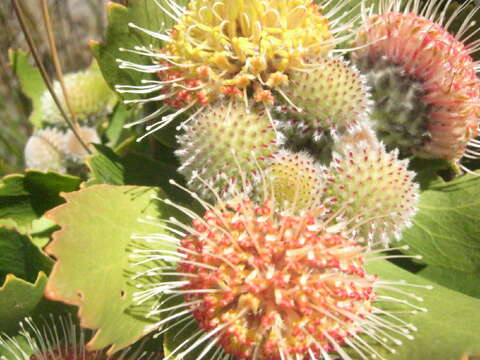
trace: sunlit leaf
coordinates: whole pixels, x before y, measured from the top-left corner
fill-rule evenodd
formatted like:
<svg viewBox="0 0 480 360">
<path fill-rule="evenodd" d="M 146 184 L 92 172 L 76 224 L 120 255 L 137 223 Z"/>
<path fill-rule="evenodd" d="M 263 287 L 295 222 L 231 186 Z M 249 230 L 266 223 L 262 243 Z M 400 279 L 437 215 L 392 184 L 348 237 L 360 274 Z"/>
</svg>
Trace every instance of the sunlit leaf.
<svg viewBox="0 0 480 360">
<path fill-rule="evenodd" d="M 147 223 L 143 223 L 138 220 L 149 216 L 160 219 L 168 215 L 169 208 L 152 199 L 154 195 L 163 196 L 160 190 L 146 187 L 95 185 L 76 192 L 64 195 L 67 203 L 50 211 L 46 216 L 62 228 L 53 235 L 54 240 L 46 250 L 57 259 L 48 283 L 46 293 L 49 298 L 78 306 L 82 325 L 97 330 L 95 335 L 89 344 L 89 348 L 96 349 L 111 346 L 110 351 L 114 352 L 133 343 L 147 333 L 149 328 L 157 319 L 145 317 L 151 307 L 149 302 L 140 305 L 134 303 L 133 294 L 138 290 L 131 278 L 136 272 L 132 265 L 131 253 L 133 249 L 145 246 L 140 240 L 132 239 L 132 233 L 161 233 L 163 228 Z"/>
</svg>

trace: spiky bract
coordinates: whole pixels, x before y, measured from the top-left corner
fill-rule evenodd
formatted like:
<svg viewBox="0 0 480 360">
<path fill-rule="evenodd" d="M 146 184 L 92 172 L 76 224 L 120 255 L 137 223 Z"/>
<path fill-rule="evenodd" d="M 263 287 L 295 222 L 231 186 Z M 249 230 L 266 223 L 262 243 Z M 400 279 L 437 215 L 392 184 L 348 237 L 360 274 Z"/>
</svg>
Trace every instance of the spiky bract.
<svg viewBox="0 0 480 360">
<path fill-rule="evenodd" d="M 409 1 L 404 12 L 400 12 L 400 0 L 385 0 L 379 14 L 372 14 L 366 17 L 364 26 L 357 37 L 357 45 L 363 46 L 353 54 L 354 61 L 364 71 L 374 71 L 369 65 L 378 62 L 389 62 L 391 68 L 404 78 L 390 85 L 388 90 L 397 89 L 391 94 L 393 101 L 407 100 L 399 95 L 400 87 L 409 83 L 415 87 L 422 86 L 422 91 L 410 91 L 411 94 L 419 96 L 418 100 L 425 105 L 415 106 L 419 119 L 426 121 L 421 126 L 417 124 L 412 127 L 414 134 L 406 133 L 410 147 L 410 152 L 424 157 L 457 160 L 464 154 L 467 144 L 477 135 L 480 118 L 480 79 L 476 76 L 477 65 L 470 56 L 478 44 L 469 47 L 460 41 L 463 31 L 471 25 L 467 22 L 457 36 L 451 35 L 446 29 L 453 18 L 445 22 L 445 12 L 437 14 L 439 7 L 444 1 L 428 1 L 420 11 L 419 1 Z M 409 118 L 409 104 L 405 102 L 407 114 L 402 114 L 402 107 L 396 107 L 401 118 Z M 390 102 L 381 100 L 376 105 L 378 109 Z M 375 83 L 371 81 L 370 86 L 375 87 Z M 404 142 L 397 145 L 405 147 Z M 396 138 L 384 138 L 392 141 Z M 398 146 L 394 143 L 388 145 Z"/>
<path fill-rule="evenodd" d="M 115 93 L 109 88 L 96 64 L 94 64 L 89 68 L 81 72 L 67 74 L 64 78 L 65 85 L 68 98 L 78 120 L 81 125 L 98 125 L 98 119 L 106 115 L 111 112 L 117 100 Z M 46 90 L 41 99 L 42 123 L 66 128 L 67 124 L 49 92 Z M 54 92 L 60 100 L 64 109 L 68 114 L 69 109 L 64 98 L 60 82 L 54 81 Z"/>
<path fill-rule="evenodd" d="M 327 194 L 336 198 L 336 209 L 342 209 L 345 219 L 357 223 L 359 235 L 362 239 L 370 242 L 382 240 L 386 243 L 399 237 L 403 229 L 411 224 L 411 221 L 417 210 L 418 186 L 414 181 L 415 173 L 407 169 L 408 160 L 398 160 L 398 149 L 388 152 L 383 145 L 377 141 L 375 136 L 370 129 L 362 126 L 352 126 L 347 134 L 338 138 L 329 171 L 329 182 Z"/>
<path fill-rule="evenodd" d="M 141 347 L 135 351 L 128 349 L 122 351 L 112 356 L 108 355 L 105 351 L 88 351 L 85 346 L 90 332 L 82 329 L 74 323 L 70 315 L 56 316 L 51 315 L 48 319 L 44 319 L 36 322 L 29 318 L 20 323 L 21 330 L 19 335 L 14 338 L 0 333 L 0 352 L 5 356 L 0 356 L 0 360 L 10 359 L 21 360 L 161 360 L 160 354 L 152 354 L 143 351 Z"/>
<path fill-rule="evenodd" d="M 318 355 L 335 350 L 332 342 L 343 343 L 346 338 L 353 338 L 361 329 L 361 321 L 355 320 L 367 318 L 372 312 L 372 303 L 375 299 L 373 288 L 376 278 L 365 273 L 363 248 L 340 232 L 330 230 L 319 218 L 326 209 L 318 208 L 299 216 L 278 212 L 275 203 L 268 201 L 257 205 L 248 201 L 228 202 L 215 211 L 208 211 L 201 220 L 192 222 L 196 233 L 184 238 L 180 243 L 185 250 L 185 261 L 179 265 L 179 272 L 197 275 L 189 280 L 184 290 L 211 289 L 208 293 L 187 295 L 189 301 L 200 300 L 191 309 L 200 326 L 207 331 L 217 328 L 223 329 L 219 336 L 219 342 L 224 350 L 240 359 L 272 359 L 305 358 L 309 352 Z M 200 262 L 206 267 L 197 267 Z"/>
<path fill-rule="evenodd" d="M 220 193 L 233 190 L 235 183 L 242 183 L 241 174 L 246 174 L 246 183 L 251 183 L 253 175 L 260 169 L 266 166 L 265 160 L 278 150 L 278 141 L 270 119 L 264 110 L 260 110 L 256 107 L 246 108 L 244 104 L 236 101 L 229 101 L 225 102 L 218 102 L 207 107 L 184 126 L 185 130 L 184 134 L 178 136 L 180 147 L 176 152 L 181 162 L 180 172 L 185 175 L 191 188 L 200 193 L 202 197 L 212 198 L 212 189 Z"/>
<path fill-rule="evenodd" d="M 287 123 L 283 127 L 292 127 L 287 132 L 290 138 L 297 138 L 301 141 L 307 138 L 317 138 L 331 129 L 342 129 L 352 122 L 365 121 L 370 108 L 371 101 L 364 76 L 360 74 L 356 68 L 350 65 L 344 60 L 340 58 L 325 57 L 310 58 L 308 62 L 315 68 L 309 70 L 301 71 L 293 71 L 289 73 L 290 83 L 284 90 L 287 96 L 297 109 L 287 106 L 285 110 L 290 110 L 287 114 Z"/>
<path fill-rule="evenodd" d="M 296 153 L 291 151 L 280 150 L 273 158 L 265 171 L 265 175 L 272 187 L 271 191 L 275 194 L 277 204 L 288 203 L 288 207 L 295 208 L 302 210 L 311 208 L 313 206 L 319 206 L 318 202 L 322 197 L 325 185 L 323 169 L 319 166 L 311 156 L 303 152 Z"/>
</svg>

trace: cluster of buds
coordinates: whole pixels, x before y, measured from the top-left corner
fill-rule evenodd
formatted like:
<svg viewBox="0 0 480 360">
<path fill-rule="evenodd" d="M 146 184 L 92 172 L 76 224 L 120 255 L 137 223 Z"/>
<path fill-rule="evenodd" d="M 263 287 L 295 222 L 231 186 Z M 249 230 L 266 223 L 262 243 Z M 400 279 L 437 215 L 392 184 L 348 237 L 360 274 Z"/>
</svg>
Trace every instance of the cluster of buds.
<svg viewBox="0 0 480 360">
<path fill-rule="evenodd" d="M 478 154 L 479 141 L 475 140 L 480 122 L 480 80 L 475 76 L 480 66 L 469 57 L 480 45 L 465 46 L 458 36 L 450 35 L 443 25 L 450 22 L 431 0 L 421 9 L 419 1 L 382 0 L 378 7 L 364 10 L 361 28 L 351 32 L 357 35 L 351 57 L 353 65 L 330 50 L 346 39 L 337 35 L 353 26 L 330 18 L 341 6 L 326 13 L 312 1 L 192 0 L 186 8 L 165 0 L 165 5 L 176 24 L 170 32 L 154 35 L 166 44 L 160 49 L 138 48 L 134 51 L 156 60 L 149 66 L 120 61 L 122 67 L 158 74 L 160 80 L 143 86 L 118 85 L 119 92 L 155 94 L 140 102 L 164 101 L 160 114 L 170 107 L 175 111 L 149 127 L 149 133 L 160 129 L 182 113 L 191 115 L 180 127 L 178 157 L 191 194 L 203 207 L 203 215 L 168 201 L 192 220 L 188 225 L 174 219 L 160 225 L 171 235 L 145 236 L 147 241 L 160 241 L 159 251 L 137 250 L 142 262 L 173 261 L 178 281 L 161 281 L 164 268 L 154 267 L 138 276 L 150 276 L 148 289 L 138 292 L 139 302 L 159 294 L 176 296 L 184 301 L 173 308 L 182 310 L 160 321 L 195 321 L 201 329 L 198 336 L 181 344 L 166 357 L 185 357 L 204 342 L 199 360 L 215 349 L 215 359 L 228 358 L 255 360 L 312 359 L 350 359 L 351 351 L 363 359 L 371 358 L 386 359 L 369 340 L 393 353 L 401 341 L 394 334 L 411 339 L 416 327 L 376 305 L 384 286 L 400 297 L 388 296 L 389 301 L 416 311 L 426 311 L 401 296 L 420 300 L 416 295 L 394 288 L 405 283 L 385 282 L 369 272 L 366 262 L 394 257 L 378 255 L 411 224 L 417 210 L 418 188 L 406 157 L 444 158 L 458 163 L 462 157 Z M 165 244 L 175 244 L 175 250 L 165 250 Z M 153 35 L 150 31 L 131 25 L 140 31 Z M 160 279 L 153 292 L 151 282 Z M 161 311 L 161 299 L 153 311 Z"/>
<path fill-rule="evenodd" d="M 24 151 L 26 168 L 42 171 L 53 171 L 65 173 L 82 165 L 88 153 L 84 145 L 93 150 L 92 143 L 100 143 L 100 138 L 97 132 L 97 128 L 104 117 L 111 112 L 117 101 L 117 96 L 108 86 L 103 78 L 98 65 L 94 62 L 88 69 L 75 73 L 67 74 L 64 78 L 65 91 L 68 97 L 68 105 L 59 81 L 55 81 L 53 88 L 60 101 L 62 108 L 74 111 L 75 117 L 75 133 L 71 130 L 51 95 L 47 90 L 43 93 L 40 103 L 41 125 L 27 141 Z"/>
<path fill-rule="evenodd" d="M 55 171 L 61 173 L 67 173 L 69 169 L 73 169 L 84 163 L 88 153 L 78 138 L 72 130 L 62 130 L 52 127 L 48 127 L 37 131 L 28 139 L 24 151 L 26 168 L 45 172 L 50 171 Z M 78 136 L 83 140 L 84 144 L 88 144 L 89 149 L 93 150 L 92 143 L 100 143 L 100 139 L 95 128 L 89 127 L 81 127 L 76 129 Z"/>
<path fill-rule="evenodd" d="M 325 209 L 321 207 L 315 208 L 301 215 L 277 211 L 277 204 L 269 200 L 256 203 L 245 200 L 226 202 L 215 211 L 207 211 L 202 220 L 193 221 L 192 227 L 198 235 L 187 235 L 180 243 L 186 261 L 179 264 L 179 272 L 186 274 L 198 274 L 182 289 L 193 292 L 185 296 L 187 301 L 198 301 L 192 308 L 192 314 L 202 328 L 209 331 L 223 326 L 219 341 L 226 352 L 234 355 L 240 359 L 274 359 L 302 357 L 309 352 L 318 356 L 335 350 L 334 343 L 343 343 L 361 330 L 361 322 L 353 319 L 367 319 L 373 312 L 372 303 L 375 299 L 375 276 L 367 275 L 364 268 L 364 249 L 339 229 L 329 229 L 321 219 Z M 215 222 L 223 223 L 221 230 L 207 225 Z M 211 289 L 216 291 L 200 294 L 196 289 Z M 200 263 L 207 264 L 209 268 L 195 265 Z M 225 232 L 234 236 L 225 237 Z"/>
<path fill-rule="evenodd" d="M 266 161 L 276 153 L 280 142 L 276 137 L 271 123 L 265 111 L 254 106 L 245 112 L 245 105 L 234 100 L 225 103 L 220 102 L 210 105 L 203 111 L 184 125 L 184 134 L 177 136 L 180 147 L 176 152 L 181 164 L 179 171 L 188 179 L 188 183 L 192 189 L 198 191 L 201 196 L 208 198 L 212 188 L 219 192 L 232 193 L 240 181 L 240 172 L 248 175 L 245 181 L 251 184 L 258 170 L 265 168 Z"/>
<path fill-rule="evenodd" d="M 288 136 L 293 142 L 301 144 L 311 140 L 316 141 L 331 130 L 341 131 L 351 124 L 357 122 L 365 122 L 371 107 L 370 94 L 366 85 L 366 79 L 357 69 L 341 58 L 329 57 L 307 59 L 308 63 L 312 65 L 310 71 L 301 71 L 292 72 L 290 76 L 291 83 L 283 90 L 295 107 L 290 106 L 280 107 L 280 114 L 285 120 L 282 125 Z"/>
<path fill-rule="evenodd" d="M 338 5 L 326 11 L 312 0 L 293 0 L 289 1 L 265 0 L 248 0 L 237 2 L 230 0 L 191 0 L 185 8 L 170 0 L 166 0 L 162 7 L 175 24 L 173 28 L 163 33 L 157 33 L 133 24 L 128 24 L 134 29 L 163 42 L 163 48 L 138 46 L 133 49 L 120 49 L 128 52 L 138 54 L 153 60 L 151 65 L 139 64 L 118 58 L 120 68 L 146 73 L 156 73 L 159 80 L 148 80 L 142 85 L 117 85 L 116 90 L 121 93 L 145 95 L 145 98 L 128 101 L 141 103 L 162 101 L 165 107 L 177 109 L 175 113 L 165 116 L 150 128 L 152 132 L 160 130 L 177 116 L 192 109 L 201 108 L 216 101 L 233 100 L 253 101 L 270 107 L 281 99 L 288 101 L 282 89 L 290 83 L 290 73 L 297 71 L 308 71 L 313 65 L 307 59 L 325 56 L 348 36 L 345 32 L 349 25 L 335 26 L 340 13 L 344 10 L 344 5 Z"/>
<path fill-rule="evenodd" d="M 388 312 L 388 308 L 378 305 L 377 301 L 387 301 L 407 316 L 428 310 L 416 304 L 423 300 L 413 293 L 397 288 L 412 285 L 402 281 L 386 281 L 368 272 L 367 263 L 395 256 L 378 254 L 383 250 L 371 250 L 379 243 L 367 243 L 358 234 L 356 222 L 344 221 L 342 211 L 333 212 L 329 204 L 321 202 L 321 195 L 303 209 L 287 201 L 279 203 L 275 192 L 279 187 L 266 178 L 261 186 L 265 193 L 252 198 L 250 191 L 238 191 L 236 197 L 218 202 L 214 206 L 201 200 L 196 193 L 190 192 L 204 207 L 204 215 L 197 215 L 189 209 L 168 200 L 161 200 L 192 218 L 191 224 L 185 224 L 174 218 L 170 218 L 168 224 L 160 220 L 158 226 L 166 230 L 160 234 L 135 235 L 135 239 L 159 245 L 155 250 L 138 249 L 130 256 L 145 268 L 135 276 L 138 290 L 135 299 L 139 304 L 158 296 L 150 315 L 172 312 L 152 327 L 174 327 L 176 323 L 197 323 L 200 331 L 173 349 L 167 357 L 188 358 L 198 346 L 204 345 L 196 359 L 206 359 L 214 353 L 220 358 L 252 360 L 311 359 L 351 359 L 344 348 L 348 348 L 359 356 L 386 359 L 378 350 L 379 346 L 393 354 L 404 339 L 411 340 L 416 329 L 415 325 Z M 288 162 L 294 155 L 284 154 L 276 160 Z M 176 274 L 176 279 L 162 280 L 165 274 Z M 297 185 L 292 185 L 296 195 L 305 189 Z M 175 305 L 167 306 L 167 299 L 171 299 Z M 220 200 L 221 195 L 216 192 L 215 197 Z M 404 250 L 408 248 L 404 246 L 395 250 Z"/>
</svg>

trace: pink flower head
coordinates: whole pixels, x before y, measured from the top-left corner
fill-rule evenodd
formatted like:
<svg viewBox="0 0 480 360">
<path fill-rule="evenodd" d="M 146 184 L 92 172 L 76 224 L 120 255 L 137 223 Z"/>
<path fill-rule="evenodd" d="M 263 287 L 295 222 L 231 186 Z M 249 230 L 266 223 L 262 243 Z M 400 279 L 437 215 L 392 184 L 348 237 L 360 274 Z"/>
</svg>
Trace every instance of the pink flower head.
<svg viewBox="0 0 480 360">
<path fill-rule="evenodd" d="M 267 201 L 258 205 L 248 201 L 237 203 L 228 203 L 221 212 L 207 212 L 202 221 L 194 221 L 193 226 L 198 235 L 189 235 L 180 242 L 185 250 L 186 261 L 180 265 L 179 272 L 198 275 L 186 285 L 184 290 L 211 289 L 216 291 L 190 294 L 186 299 L 199 301 L 191 309 L 200 326 L 207 331 L 220 327 L 226 330 L 219 333 L 219 341 L 225 351 L 241 359 L 264 359 L 303 358 L 310 352 L 318 356 L 335 350 L 335 344 L 342 344 L 361 330 L 361 319 L 371 316 L 375 293 L 373 287 L 377 277 L 365 274 L 363 247 L 338 232 L 329 232 L 317 218 L 317 214 L 313 213 L 300 216 L 279 214 L 271 207 L 275 204 Z"/>
<path fill-rule="evenodd" d="M 445 12 L 437 14 L 439 8 L 433 1 L 429 1 L 420 12 L 418 1 L 410 2 L 404 11 L 400 13 L 400 0 L 388 0 L 382 4 L 380 13 L 366 17 L 364 25 L 357 38 L 357 45 L 363 47 L 354 53 L 355 62 L 367 61 L 371 63 L 384 62 L 401 69 L 402 77 L 413 84 L 419 84 L 422 90 L 417 93 L 419 101 L 424 105 L 421 112 L 417 114 L 418 118 L 425 116 L 424 133 L 417 132 L 414 136 L 423 137 L 421 143 L 417 143 L 408 150 L 426 158 L 444 158 L 450 160 L 458 160 L 463 156 L 469 143 L 478 133 L 480 117 L 480 80 L 476 74 L 479 64 L 475 62 L 470 55 L 478 44 L 473 42 L 469 47 L 459 39 L 465 31 L 461 31 L 455 36 L 446 31 L 452 19 L 445 21 Z M 462 28 L 469 27 L 466 22 Z"/>
<path fill-rule="evenodd" d="M 134 255 L 143 264 L 150 263 L 149 269 L 135 275 L 148 277 L 148 281 L 134 297 L 141 302 L 158 296 L 158 302 L 151 311 L 151 315 L 172 311 L 167 317 L 152 325 L 151 329 L 162 327 L 169 329 L 176 324 L 195 322 L 201 328 L 173 349 L 164 360 L 183 358 L 197 349 L 196 359 L 254 359 L 258 360 L 311 359 L 350 359 L 346 347 L 364 358 L 382 358 L 373 343 L 395 354 L 395 347 L 402 344 L 400 338 L 413 339 L 414 325 L 392 314 L 380 304 L 383 300 L 407 307 L 401 311 L 412 314 L 426 310 L 407 301 L 403 295 L 421 302 L 420 297 L 395 287 L 408 285 L 401 281 L 386 281 L 367 271 L 366 263 L 392 257 L 381 255 L 382 250 L 373 250 L 357 242 L 356 231 L 321 204 L 300 213 L 294 209 L 279 208 L 273 198 L 252 202 L 245 193 L 236 198 L 213 206 L 205 203 L 205 215 L 198 215 L 168 200 L 163 201 L 191 216 L 191 225 L 183 224 L 171 217 L 168 224 L 158 224 L 180 237 L 147 233 L 143 238 L 149 242 L 159 242 L 160 248 L 153 250 L 137 250 Z M 167 299 L 176 299 L 174 306 L 161 308 Z M 168 274 L 179 276 L 175 279 L 166 280 L 161 277 Z M 391 293 L 386 297 L 385 288 Z M 210 351 L 216 354 L 209 358 Z"/>
</svg>

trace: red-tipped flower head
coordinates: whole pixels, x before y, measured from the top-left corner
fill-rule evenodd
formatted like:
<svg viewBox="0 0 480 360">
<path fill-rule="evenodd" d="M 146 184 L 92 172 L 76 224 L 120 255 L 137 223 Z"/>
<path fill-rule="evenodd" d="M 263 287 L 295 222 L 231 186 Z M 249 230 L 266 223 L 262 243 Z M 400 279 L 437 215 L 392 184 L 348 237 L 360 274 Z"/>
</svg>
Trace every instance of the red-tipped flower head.
<svg viewBox="0 0 480 360">
<path fill-rule="evenodd" d="M 380 14 L 366 14 L 364 25 L 357 38 L 357 45 L 362 47 L 353 54 L 354 63 L 367 75 L 369 84 L 372 88 L 375 105 L 373 116 L 378 133 L 388 146 L 398 147 L 407 154 L 412 153 L 429 158 L 443 158 L 451 160 L 458 160 L 463 156 L 470 141 L 477 135 L 480 118 L 480 80 L 476 74 L 479 64 L 474 62 L 470 55 L 475 51 L 475 45 L 467 46 L 460 39 L 464 31 L 455 36 L 447 31 L 448 25 L 453 19 L 445 21 L 445 12 L 438 14 L 439 4 L 446 2 L 429 0 L 420 11 L 418 1 L 409 1 L 404 11 L 400 12 L 401 0 L 385 0 L 380 7 Z M 467 28 L 472 24 L 465 23 L 463 29 Z"/>
</svg>

